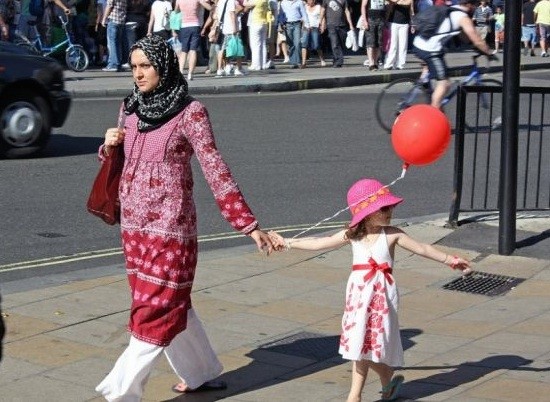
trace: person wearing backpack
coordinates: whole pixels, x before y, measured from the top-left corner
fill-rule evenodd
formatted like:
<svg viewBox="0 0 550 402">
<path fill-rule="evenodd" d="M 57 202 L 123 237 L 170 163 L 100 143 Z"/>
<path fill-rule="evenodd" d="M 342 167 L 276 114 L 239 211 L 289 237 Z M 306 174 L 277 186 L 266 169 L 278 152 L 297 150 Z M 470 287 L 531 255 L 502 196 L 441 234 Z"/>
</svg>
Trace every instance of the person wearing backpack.
<svg viewBox="0 0 550 402">
<path fill-rule="evenodd" d="M 431 105 L 438 108 L 450 87 L 451 83 L 448 77 L 448 70 L 445 60 L 445 44 L 452 38 L 462 32 L 467 36 L 475 47 L 482 53 L 492 59 L 496 59 L 486 42 L 478 34 L 471 18 L 477 6 L 477 0 L 459 0 L 458 5 L 449 7 L 443 6 L 434 6 L 418 14 L 414 21 L 416 32 L 413 47 L 415 54 L 426 64 L 425 69 L 429 70 L 430 78 L 437 80 L 432 94 Z M 432 20 L 425 20 L 427 14 Z M 438 23 L 435 27 L 434 22 Z"/>
</svg>

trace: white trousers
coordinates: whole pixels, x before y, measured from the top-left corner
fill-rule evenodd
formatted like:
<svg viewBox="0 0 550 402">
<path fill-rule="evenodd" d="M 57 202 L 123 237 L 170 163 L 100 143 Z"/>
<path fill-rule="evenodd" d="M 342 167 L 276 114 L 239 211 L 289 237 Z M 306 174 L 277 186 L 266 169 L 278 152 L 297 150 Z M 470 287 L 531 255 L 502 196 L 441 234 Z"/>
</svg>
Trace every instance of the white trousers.
<svg viewBox="0 0 550 402">
<path fill-rule="evenodd" d="M 158 357 L 163 351 L 175 373 L 192 389 L 196 388 L 204 383 L 217 377 L 221 374 L 223 368 L 209 342 L 201 322 L 192 308 L 188 312 L 187 328 L 176 336 L 167 348 L 141 341 L 132 336 L 128 346 L 119 358 L 111 371 L 100 384 L 96 387 L 96 391 L 102 394 L 107 401 L 134 402 L 140 402 L 144 387 Z"/>
<path fill-rule="evenodd" d="M 253 70 L 258 70 L 267 68 L 267 50 L 266 46 L 267 34 L 267 24 L 251 24 L 249 27 L 249 42 L 251 53 L 251 59 L 250 68 Z"/>
<path fill-rule="evenodd" d="M 390 26 L 390 46 L 385 59 L 384 68 L 388 68 L 392 67 L 401 69 L 405 67 L 408 46 L 409 24 L 403 24 L 391 23 Z"/>
</svg>

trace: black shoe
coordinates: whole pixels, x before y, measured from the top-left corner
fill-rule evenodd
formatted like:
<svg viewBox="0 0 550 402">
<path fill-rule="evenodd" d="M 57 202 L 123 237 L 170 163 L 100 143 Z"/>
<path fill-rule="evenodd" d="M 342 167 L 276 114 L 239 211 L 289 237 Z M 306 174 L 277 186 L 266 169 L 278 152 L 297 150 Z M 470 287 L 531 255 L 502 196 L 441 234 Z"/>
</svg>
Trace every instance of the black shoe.
<svg viewBox="0 0 550 402">
<path fill-rule="evenodd" d="M 342 64 L 333 64 L 333 68 L 341 68 L 342 66 Z"/>
<path fill-rule="evenodd" d="M 372 66 L 369 66 L 369 71 L 376 71 L 378 70 L 378 66 L 374 65 L 370 65 Z"/>
</svg>

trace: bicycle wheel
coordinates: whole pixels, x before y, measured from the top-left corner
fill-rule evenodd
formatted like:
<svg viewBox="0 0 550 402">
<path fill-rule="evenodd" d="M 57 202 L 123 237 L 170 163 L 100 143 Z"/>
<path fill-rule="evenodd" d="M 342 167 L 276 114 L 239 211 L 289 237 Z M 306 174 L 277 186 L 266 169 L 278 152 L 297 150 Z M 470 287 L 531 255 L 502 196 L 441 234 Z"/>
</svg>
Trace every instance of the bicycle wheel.
<svg viewBox="0 0 550 402">
<path fill-rule="evenodd" d="M 502 106 L 502 92 L 488 93 L 469 93 L 466 100 L 465 121 L 465 126 L 468 131 L 479 133 L 486 133 L 500 129 L 502 120 L 501 116 Z M 496 86 L 502 88 L 502 83 L 494 79 L 482 79 L 478 84 L 482 86 Z"/>
<path fill-rule="evenodd" d="M 81 72 L 85 70 L 88 66 L 89 62 L 89 58 L 86 52 L 81 45 L 72 45 L 67 48 L 65 55 L 65 60 L 68 67 L 74 71 Z"/>
<path fill-rule="evenodd" d="M 430 103 L 431 96 L 427 88 L 423 86 L 416 85 L 416 80 L 407 78 L 403 78 L 394 81 L 385 87 L 379 95 L 377 99 L 375 112 L 377 120 L 381 128 L 390 133 L 396 117 L 405 109 L 415 104 L 423 104 Z"/>
</svg>

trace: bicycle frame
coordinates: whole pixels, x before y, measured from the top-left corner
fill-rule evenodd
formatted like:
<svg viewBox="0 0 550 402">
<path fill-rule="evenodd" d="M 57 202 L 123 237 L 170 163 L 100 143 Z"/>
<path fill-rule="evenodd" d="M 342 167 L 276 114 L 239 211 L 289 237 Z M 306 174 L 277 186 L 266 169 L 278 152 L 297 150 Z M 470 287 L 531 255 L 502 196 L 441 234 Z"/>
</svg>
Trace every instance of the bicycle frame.
<svg viewBox="0 0 550 402">
<path fill-rule="evenodd" d="M 455 82 L 453 88 L 445 97 L 441 102 L 441 106 L 444 106 L 451 101 L 456 94 L 458 90 L 458 85 L 467 85 L 473 82 L 477 84 L 481 81 L 482 74 L 479 70 L 476 59 L 476 58 L 480 56 L 474 56 L 474 62 L 472 66 L 472 70 L 469 75 L 464 78 L 460 80 Z"/>
<path fill-rule="evenodd" d="M 31 44 L 44 56 L 48 56 L 54 53 L 61 48 L 66 45 L 72 46 L 73 44 L 70 38 L 70 35 L 67 29 L 68 19 L 64 19 L 60 16 L 58 16 L 62 24 L 66 39 L 58 43 L 53 46 L 46 46 L 43 44 L 41 36 L 35 24 L 32 25 L 34 31 L 35 37 L 32 41 L 27 39 L 27 42 Z"/>
</svg>

